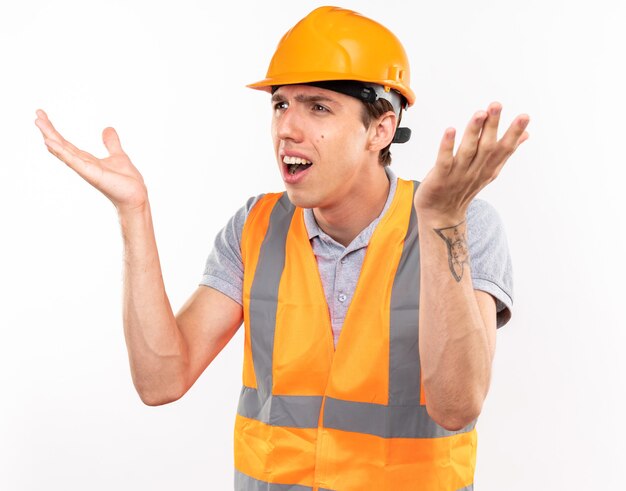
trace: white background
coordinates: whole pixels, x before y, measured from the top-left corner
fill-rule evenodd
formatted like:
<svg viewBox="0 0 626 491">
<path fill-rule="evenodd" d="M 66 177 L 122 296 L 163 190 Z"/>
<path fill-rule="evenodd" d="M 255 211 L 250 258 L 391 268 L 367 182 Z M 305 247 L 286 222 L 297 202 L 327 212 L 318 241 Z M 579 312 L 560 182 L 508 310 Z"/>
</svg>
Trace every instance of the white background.
<svg viewBox="0 0 626 491">
<path fill-rule="evenodd" d="M 166 288 L 175 313 L 198 285 L 215 234 L 250 195 L 283 189 L 270 146 L 268 95 L 243 87 L 263 77 L 280 35 L 320 3 L 311 1 L 218 2 L 198 1 L 2 1 L 0 9 L 0 248 L 0 490 L 232 490 L 232 431 L 241 378 L 242 329 L 181 401 L 157 408 L 144 407 L 132 387 L 122 329 L 122 241 L 114 206 L 102 195 L 47 152 L 34 122 L 36 108 L 44 108 L 63 135 L 80 147 L 104 157 L 100 131 L 110 124 L 119 131 L 124 148 L 147 181 Z M 402 121 L 414 131 L 410 143 L 395 148 L 393 168 L 401 177 L 421 179 L 432 166 L 443 130 L 452 125 L 461 133 L 473 112 L 496 100 L 503 104 L 503 122 L 507 125 L 516 114 L 529 113 L 531 137 L 509 161 L 498 178 L 480 194 L 497 208 L 506 226 L 515 271 L 515 308 L 512 321 L 499 331 L 491 390 L 478 424 L 479 444 L 476 489 L 482 491 L 624 489 L 624 335 L 625 250 L 623 177 L 625 97 L 624 53 L 626 12 L 623 2 L 538 1 L 512 2 L 498 0 L 406 2 L 387 0 L 342 3 L 388 26 L 403 42 L 412 62 L 412 84 L 418 99 Z"/>
</svg>

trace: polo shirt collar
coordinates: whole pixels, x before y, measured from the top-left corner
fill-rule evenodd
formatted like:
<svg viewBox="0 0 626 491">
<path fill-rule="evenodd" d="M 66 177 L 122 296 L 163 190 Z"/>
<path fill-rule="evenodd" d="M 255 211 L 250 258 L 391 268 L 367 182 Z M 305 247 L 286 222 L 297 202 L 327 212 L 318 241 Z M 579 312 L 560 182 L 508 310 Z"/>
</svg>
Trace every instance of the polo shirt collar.
<svg viewBox="0 0 626 491">
<path fill-rule="evenodd" d="M 365 229 L 359 233 L 346 249 L 346 252 L 358 249 L 367 246 L 376 226 L 389 207 L 394 196 L 397 186 L 397 177 L 389 166 L 385 166 L 385 171 L 390 182 L 390 186 L 388 196 L 383 209 L 378 217 L 371 222 Z M 304 208 L 304 217 L 305 225 L 308 233 L 309 241 L 318 236 L 323 240 L 337 242 L 320 229 L 314 216 L 313 210 L 309 208 Z"/>
</svg>

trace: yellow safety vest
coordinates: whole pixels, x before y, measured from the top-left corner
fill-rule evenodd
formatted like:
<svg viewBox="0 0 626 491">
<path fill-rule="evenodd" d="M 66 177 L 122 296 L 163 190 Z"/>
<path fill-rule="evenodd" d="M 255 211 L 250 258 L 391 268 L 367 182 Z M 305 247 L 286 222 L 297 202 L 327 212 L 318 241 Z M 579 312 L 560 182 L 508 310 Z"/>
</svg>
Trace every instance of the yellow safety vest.
<svg viewBox="0 0 626 491">
<path fill-rule="evenodd" d="M 286 193 L 267 194 L 256 203 L 244 224 L 241 246 L 244 269 L 243 301 L 245 329 L 243 383 L 235 424 L 235 491 L 378 491 L 472 491 L 476 456 L 476 421 L 459 431 L 448 431 L 433 421 L 426 410 L 420 370 L 418 327 L 419 282 L 419 248 L 413 198 L 417 183 L 399 179 L 395 197 L 371 237 L 360 275 L 335 351 L 329 314 L 321 280 L 304 221 L 303 209 L 293 206 Z"/>
</svg>

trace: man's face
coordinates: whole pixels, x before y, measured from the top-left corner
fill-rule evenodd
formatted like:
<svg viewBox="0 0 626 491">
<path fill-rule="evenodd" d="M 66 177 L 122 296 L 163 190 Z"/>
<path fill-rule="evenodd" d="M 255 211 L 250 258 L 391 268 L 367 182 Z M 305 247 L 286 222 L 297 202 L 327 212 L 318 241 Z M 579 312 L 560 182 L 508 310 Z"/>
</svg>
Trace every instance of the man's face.
<svg viewBox="0 0 626 491">
<path fill-rule="evenodd" d="M 358 185 L 359 170 L 372 158 L 373 153 L 367 150 L 368 142 L 368 132 L 361 119 L 362 103 L 356 98 L 325 89 L 304 85 L 287 85 L 279 87 L 272 97 L 272 136 L 276 158 L 291 202 L 298 206 L 306 208 L 329 208 L 342 202 Z M 308 161 L 312 164 L 293 165 Z"/>
</svg>

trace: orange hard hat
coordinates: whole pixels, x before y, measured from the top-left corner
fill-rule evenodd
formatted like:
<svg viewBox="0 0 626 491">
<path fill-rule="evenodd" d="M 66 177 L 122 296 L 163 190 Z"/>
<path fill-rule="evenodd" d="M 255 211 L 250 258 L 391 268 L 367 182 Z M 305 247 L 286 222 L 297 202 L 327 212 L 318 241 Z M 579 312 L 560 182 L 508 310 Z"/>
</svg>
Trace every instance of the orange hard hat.
<svg viewBox="0 0 626 491">
<path fill-rule="evenodd" d="M 326 6 L 315 9 L 299 22 L 282 37 L 272 58 L 265 79 L 247 86 L 252 88 L 271 91 L 272 86 L 343 80 L 357 81 L 382 85 L 387 92 L 393 89 L 404 97 L 408 106 L 415 102 L 415 94 L 410 88 L 410 72 L 408 59 L 405 50 L 396 36 L 384 26 L 353 11 L 339 8 Z"/>
</svg>

